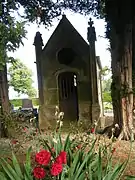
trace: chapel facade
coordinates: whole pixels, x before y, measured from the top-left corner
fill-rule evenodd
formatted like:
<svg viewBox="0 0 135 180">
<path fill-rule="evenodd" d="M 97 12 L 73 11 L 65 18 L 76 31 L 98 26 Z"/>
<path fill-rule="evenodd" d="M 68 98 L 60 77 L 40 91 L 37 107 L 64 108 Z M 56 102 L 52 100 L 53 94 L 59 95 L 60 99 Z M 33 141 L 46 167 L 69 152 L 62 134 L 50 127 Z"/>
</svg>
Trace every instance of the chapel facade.
<svg viewBox="0 0 135 180">
<path fill-rule="evenodd" d="M 102 94 L 101 81 L 101 71 L 102 67 L 101 64 L 100 59 L 96 54 L 95 47 L 96 35 L 92 20 L 90 18 L 87 37 L 88 42 L 86 42 L 73 26 L 64 14 L 58 25 L 48 41 L 43 48 L 43 41 L 40 32 L 37 32 L 34 41 L 36 55 L 37 75 L 38 79 L 39 99 L 40 106 L 39 107 L 39 123 L 41 128 L 46 125 L 44 123 L 45 121 L 52 122 L 52 113 L 54 117 L 54 110 L 56 105 L 59 105 L 60 111 L 64 112 L 64 121 L 68 120 L 71 121 L 77 121 L 81 120 L 86 122 L 86 124 L 90 123 L 94 120 L 98 120 L 103 114 Z"/>
</svg>

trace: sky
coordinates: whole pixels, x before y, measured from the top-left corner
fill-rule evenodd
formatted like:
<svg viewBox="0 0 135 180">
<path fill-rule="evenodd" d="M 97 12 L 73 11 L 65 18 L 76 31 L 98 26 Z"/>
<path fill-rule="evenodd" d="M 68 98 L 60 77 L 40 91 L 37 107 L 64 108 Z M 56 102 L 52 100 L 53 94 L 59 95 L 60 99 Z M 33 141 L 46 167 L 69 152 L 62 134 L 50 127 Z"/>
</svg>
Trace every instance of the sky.
<svg viewBox="0 0 135 180">
<path fill-rule="evenodd" d="M 19 49 L 13 53 L 10 53 L 10 55 L 21 60 L 28 68 L 32 70 L 33 74 L 33 81 L 34 81 L 33 85 L 37 90 L 37 80 L 36 65 L 34 62 L 36 61 L 35 52 L 35 48 L 33 44 L 35 35 L 38 30 L 42 35 L 44 45 L 46 44 L 59 22 L 62 17 L 60 17 L 59 20 L 57 19 L 54 20 L 51 27 L 47 29 L 42 25 L 39 28 L 38 25 L 36 23 L 30 24 L 26 26 L 27 34 L 25 39 L 23 39 L 24 47 L 22 44 Z M 102 67 L 107 66 L 111 67 L 110 66 L 111 59 L 110 55 L 110 52 L 107 50 L 109 46 L 109 42 L 108 41 L 105 37 L 105 24 L 104 20 L 99 19 L 95 19 L 97 18 L 91 16 L 94 23 L 96 33 L 97 37 L 96 46 L 96 55 L 99 56 L 101 61 Z M 86 41 L 87 41 L 87 31 L 88 23 L 90 16 L 88 17 L 76 13 L 72 13 L 68 11 L 64 12 L 64 13 L 68 19 L 75 28 Z M 9 98 L 11 99 L 18 98 L 17 93 L 16 94 L 12 88 L 10 88 L 9 91 Z M 19 98 L 25 98 L 28 96 L 23 95 Z"/>
</svg>

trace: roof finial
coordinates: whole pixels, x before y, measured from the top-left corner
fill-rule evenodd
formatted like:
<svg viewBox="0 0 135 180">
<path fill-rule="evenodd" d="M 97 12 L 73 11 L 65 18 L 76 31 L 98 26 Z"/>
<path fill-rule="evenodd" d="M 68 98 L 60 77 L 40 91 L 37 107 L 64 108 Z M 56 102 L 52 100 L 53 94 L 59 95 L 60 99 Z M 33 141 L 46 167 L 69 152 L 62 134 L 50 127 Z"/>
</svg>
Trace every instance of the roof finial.
<svg viewBox="0 0 135 180">
<path fill-rule="evenodd" d="M 90 18 L 88 22 L 88 25 L 91 27 L 93 27 L 94 23 L 92 20 L 92 18 Z"/>
<path fill-rule="evenodd" d="M 63 11 L 62 18 L 66 18 L 66 16 L 64 12 Z"/>
<path fill-rule="evenodd" d="M 36 36 L 35 36 L 33 45 L 38 46 L 36 45 L 40 45 L 42 48 L 43 44 L 43 41 L 41 33 L 38 31 L 37 33 L 36 31 Z"/>
<path fill-rule="evenodd" d="M 93 23 L 92 19 L 91 17 L 88 23 L 89 27 L 88 28 L 87 36 L 88 42 L 92 42 L 96 41 L 96 36 L 95 27 L 92 25 L 94 25 L 94 21 Z"/>
</svg>

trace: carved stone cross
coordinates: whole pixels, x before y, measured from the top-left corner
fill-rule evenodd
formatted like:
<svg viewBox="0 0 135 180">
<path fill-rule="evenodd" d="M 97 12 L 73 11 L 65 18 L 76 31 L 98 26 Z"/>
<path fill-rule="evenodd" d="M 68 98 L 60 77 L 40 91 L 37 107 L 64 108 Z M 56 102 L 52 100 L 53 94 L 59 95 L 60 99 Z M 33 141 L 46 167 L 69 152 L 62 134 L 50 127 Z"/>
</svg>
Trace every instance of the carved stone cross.
<svg viewBox="0 0 135 180">
<path fill-rule="evenodd" d="M 88 25 L 91 27 L 93 27 L 94 23 L 92 20 L 92 18 L 90 18 L 88 22 Z"/>
</svg>

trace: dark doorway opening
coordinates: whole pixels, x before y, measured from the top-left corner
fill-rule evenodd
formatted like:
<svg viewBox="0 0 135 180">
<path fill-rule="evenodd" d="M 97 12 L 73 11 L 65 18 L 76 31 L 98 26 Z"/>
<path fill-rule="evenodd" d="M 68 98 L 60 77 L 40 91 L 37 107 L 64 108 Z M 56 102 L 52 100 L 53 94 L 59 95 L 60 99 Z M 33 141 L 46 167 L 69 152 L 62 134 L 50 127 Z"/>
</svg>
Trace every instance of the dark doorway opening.
<svg viewBox="0 0 135 180">
<path fill-rule="evenodd" d="M 59 96 L 59 103 L 60 109 L 63 113 L 64 111 L 64 119 L 69 120 L 78 120 L 79 118 L 78 100 L 77 81 L 77 75 L 75 73 L 71 72 L 63 72 L 58 76 L 58 80 Z"/>
</svg>

